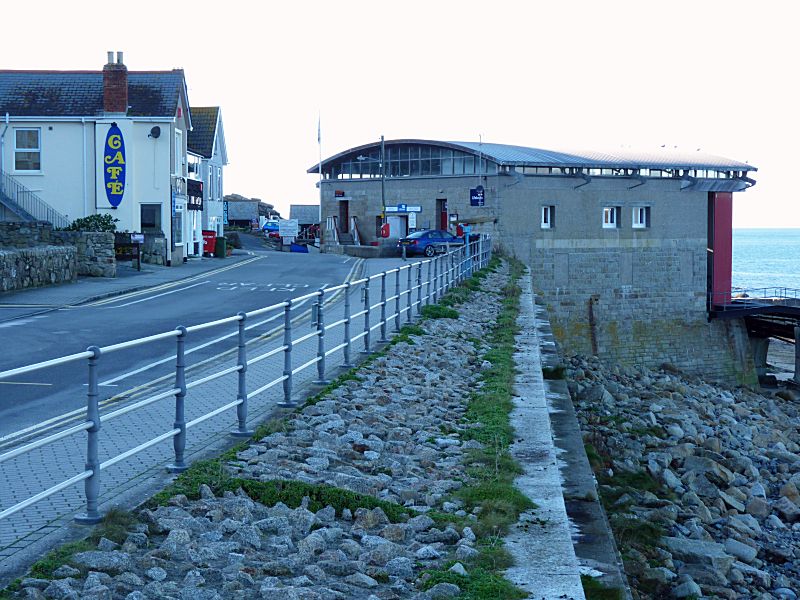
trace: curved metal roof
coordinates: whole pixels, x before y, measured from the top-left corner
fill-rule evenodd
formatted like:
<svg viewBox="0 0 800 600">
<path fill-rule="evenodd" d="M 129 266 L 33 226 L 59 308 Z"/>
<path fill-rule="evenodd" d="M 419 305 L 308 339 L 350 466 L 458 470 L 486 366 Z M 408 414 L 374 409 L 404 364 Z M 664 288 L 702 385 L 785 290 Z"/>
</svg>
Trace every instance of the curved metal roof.
<svg viewBox="0 0 800 600">
<path fill-rule="evenodd" d="M 424 144 L 449 148 L 486 157 L 500 165 L 521 166 L 600 168 L 641 168 L 660 169 L 673 168 L 696 169 L 711 169 L 725 171 L 757 171 L 756 167 L 743 162 L 701 152 L 689 152 L 665 148 L 652 151 L 637 151 L 626 149 L 615 149 L 610 151 L 549 149 L 490 143 L 440 141 L 416 139 L 385 140 L 385 145 L 410 144 Z M 349 154 L 380 148 L 380 141 L 352 148 L 328 158 L 322 162 L 323 167 L 335 162 Z M 316 164 L 307 171 L 312 174 L 318 171 L 320 164 Z"/>
</svg>

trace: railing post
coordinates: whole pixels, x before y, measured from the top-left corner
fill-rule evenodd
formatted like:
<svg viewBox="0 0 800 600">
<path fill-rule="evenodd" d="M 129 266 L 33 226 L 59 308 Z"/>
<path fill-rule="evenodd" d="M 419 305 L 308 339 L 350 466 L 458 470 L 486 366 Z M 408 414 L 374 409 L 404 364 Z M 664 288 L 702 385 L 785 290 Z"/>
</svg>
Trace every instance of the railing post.
<svg viewBox="0 0 800 600">
<path fill-rule="evenodd" d="M 800 326 L 794 326 L 795 348 L 795 363 L 794 382 L 800 385 Z"/>
<path fill-rule="evenodd" d="M 395 274 L 395 332 L 400 332 L 400 305 L 401 301 L 400 290 L 400 270 L 399 267 Z"/>
<path fill-rule="evenodd" d="M 248 430 L 246 424 L 248 413 L 248 397 L 246 385 L 247 360 L 246 349 L 245 324 L 247 317 L 246 312 L 239 312 L 237 316 L 241 319 L 238 322 L 238 364 L 239 368 L 238 377 L 238 392 L 237 399 L 241 401 L 237 408 L 238 429 L 231 432 L 231 435 L 238 437 L 249 437 L 253 435 L 253 430 Z"/>
<path fill-rule="evenodd" d="M 409 264 L 407 271 L 407 295 L 408 293 L 407 302 L 407 318 L 406 320 L 409 324 L 412 320 L 413 300 L 412 270 L 412 268 Z"/>
<path fill-rule="evenodd" d="M 482 233 L 479 237 L 478 242 L 479 264 L 479 269 L 482 269 L 484 267 L 483 260 L 483 235 Z"/>
<path fill-rule="evenodd" d="M 176 330 L 180 332 L 176 339 L 176 354 L 175 387 L 178 391 L 175 395 L 175 415 L 174 428 L 181 430 L 173 439 L 175 458 L 174 463 L 168 466 L 167 470 L 172 473 L 180 473 L 187 469 L 184 456 L 186 443 L 185 402 L 186 391 L 185 372 L 185 341 L 187 332 L 185 327 L 179 326 Z"/>
<path fill-rule="evenodd" d="M 422 306 L 422 262 L 418 262 L 417 265 L 417 315 L 421 314 Z"/>
<path fill-rule="evenodd" d="M 380 332 L 381 336 L 379 341 L 383 343 L 388 341 L 386 334 L 386 327 L 387 323 L 386 312 L 386 273 L 385 271 L 381 273 L 381 295 L 380 299 L 381 311 L 380 316 L 381 320 L 380 325 Z"/>
<path fill-rule="evenodd" d="M 432 293 L 431 300 L 434 304 L 437 302 L 438 282 L 438 257 L 433 257 L 433 288 Z"/>
<path fill-rule="evenodd" d="M 371 310 L 370 305 L 370 279 L 368 278 L 362 290 L 364 302 L 364 309 L 365 313 L 364 318 L 364 348 L 362 352 L 364 354 L 370 354 L 370 338 L 371 332 L 370 325 L 370 314 Z"/>
<path fill-rule="evenodd" d="M 426 285 L 426 291 L 425 302 L 427 306 L 431 303 L 432 293 L 432 272 L 433 266 L 432 264 L 433 260 L 428 262 Z"/>
<path fill-rule="evenodd" d="M 318 333 L 317 337 L 318 341 L 317 356 L 317 369 L 318 377 L 314 384 L 326 385 L 330 382 L 325 379 L 326 364 L 325 355 L 325 331 L 323 307 L 324 305 L 324 288 L 320 288 L 319 293 L 317 309 L 317 327 Z"/>
<path fill-rule="evenodd" d="M 98 380 L 97 363 L 102 351 L 96 346 L 91 346 L 86 349 L 93 354 L 88 360 L 87 421 L 92 422 L 92 427 L 87 430 L 87 457 L 85 468 L 92 471 L 92 475 L 84 481 L 86 504 L 86 513 L 75 517 L 76 522 L 84 524 L 95 524 L 103 520 L 98 510 L 100 466 L 99 455 L 99 431 L 101 427 L 98 398 Z"/>
<path fill-rule="evenodd" d="M 284 349 L 284 367 L 283 374 L 284 378 L 283 383 L 284 398 L 283 402 L 278 403 L 278 406 L 286 408 L 292 408 L 297 405 L 292 400 L 292 338 L 291 311 L 292 299 L 287 299 L 284 311 L 284 337 L 283 341 Z"/>
<path fill-rule="evenodd" d="M 344 346 L 343 350 L 344 360 L 342 368 L 348 369 L 352 368 L 351 359 L 351 333 L 350 329 L 351 313 L 350 296 L 351 286 L 351 282 L 346 282 L 345 287 L 344 312 L 344 341 Z"/>
</svg>

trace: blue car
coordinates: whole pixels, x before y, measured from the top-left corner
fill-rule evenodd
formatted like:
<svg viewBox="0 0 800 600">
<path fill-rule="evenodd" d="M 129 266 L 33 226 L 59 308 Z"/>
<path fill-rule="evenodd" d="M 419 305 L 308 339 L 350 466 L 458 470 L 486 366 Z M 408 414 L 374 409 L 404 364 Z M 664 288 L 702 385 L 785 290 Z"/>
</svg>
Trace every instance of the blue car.
<svg viewBox="0 0 800 600">
<path fill-rule="evenodd" d="M 452 246 L 463 245 L 465 240 L 443 230 L 424 230 L 414 232 L 399 240 L 398 247 L 401 253 L 405 246 L 407 256 L 422 255 L 429 257 L 433 256 L 436 252 L 443 252 L 446 248 L 448 244 Z"/>
</svg>

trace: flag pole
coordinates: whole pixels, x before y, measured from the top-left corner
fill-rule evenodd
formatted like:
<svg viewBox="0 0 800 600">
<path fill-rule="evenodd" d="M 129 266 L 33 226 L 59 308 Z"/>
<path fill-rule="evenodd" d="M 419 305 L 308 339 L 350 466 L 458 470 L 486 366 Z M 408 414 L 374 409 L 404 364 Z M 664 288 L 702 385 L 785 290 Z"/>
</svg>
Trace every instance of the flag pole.
<svg viewBox="0 0 800 600">
<path fill-rule="evenodd" d="M 322 213 L 322 159 L 321 136 L 321 111 L 318 115 L 318 135 L 319 157 L 319 163 L 318 167 L 319 173 L 319 225 L 321 231 L 322 225 L 321 221 Z"/>
</svg>

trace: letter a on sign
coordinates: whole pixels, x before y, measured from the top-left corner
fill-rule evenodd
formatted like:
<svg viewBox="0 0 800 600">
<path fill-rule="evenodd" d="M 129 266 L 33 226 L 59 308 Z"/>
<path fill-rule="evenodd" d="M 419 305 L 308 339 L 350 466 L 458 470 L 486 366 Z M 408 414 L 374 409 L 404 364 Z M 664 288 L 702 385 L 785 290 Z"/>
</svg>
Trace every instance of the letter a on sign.
<svg viewBox="0 0 800 600">
<path fill-rule="evenodd" d="M 104 185 L 107 198 L 112 207 L 117 207 L 121 202 L 124 194 L 126 170 L 125 149 L 122 133 L 116 123 L 112 123 L 107 133 L 105 142 L 102 166 L 104 171 Z"/>
</svg>

